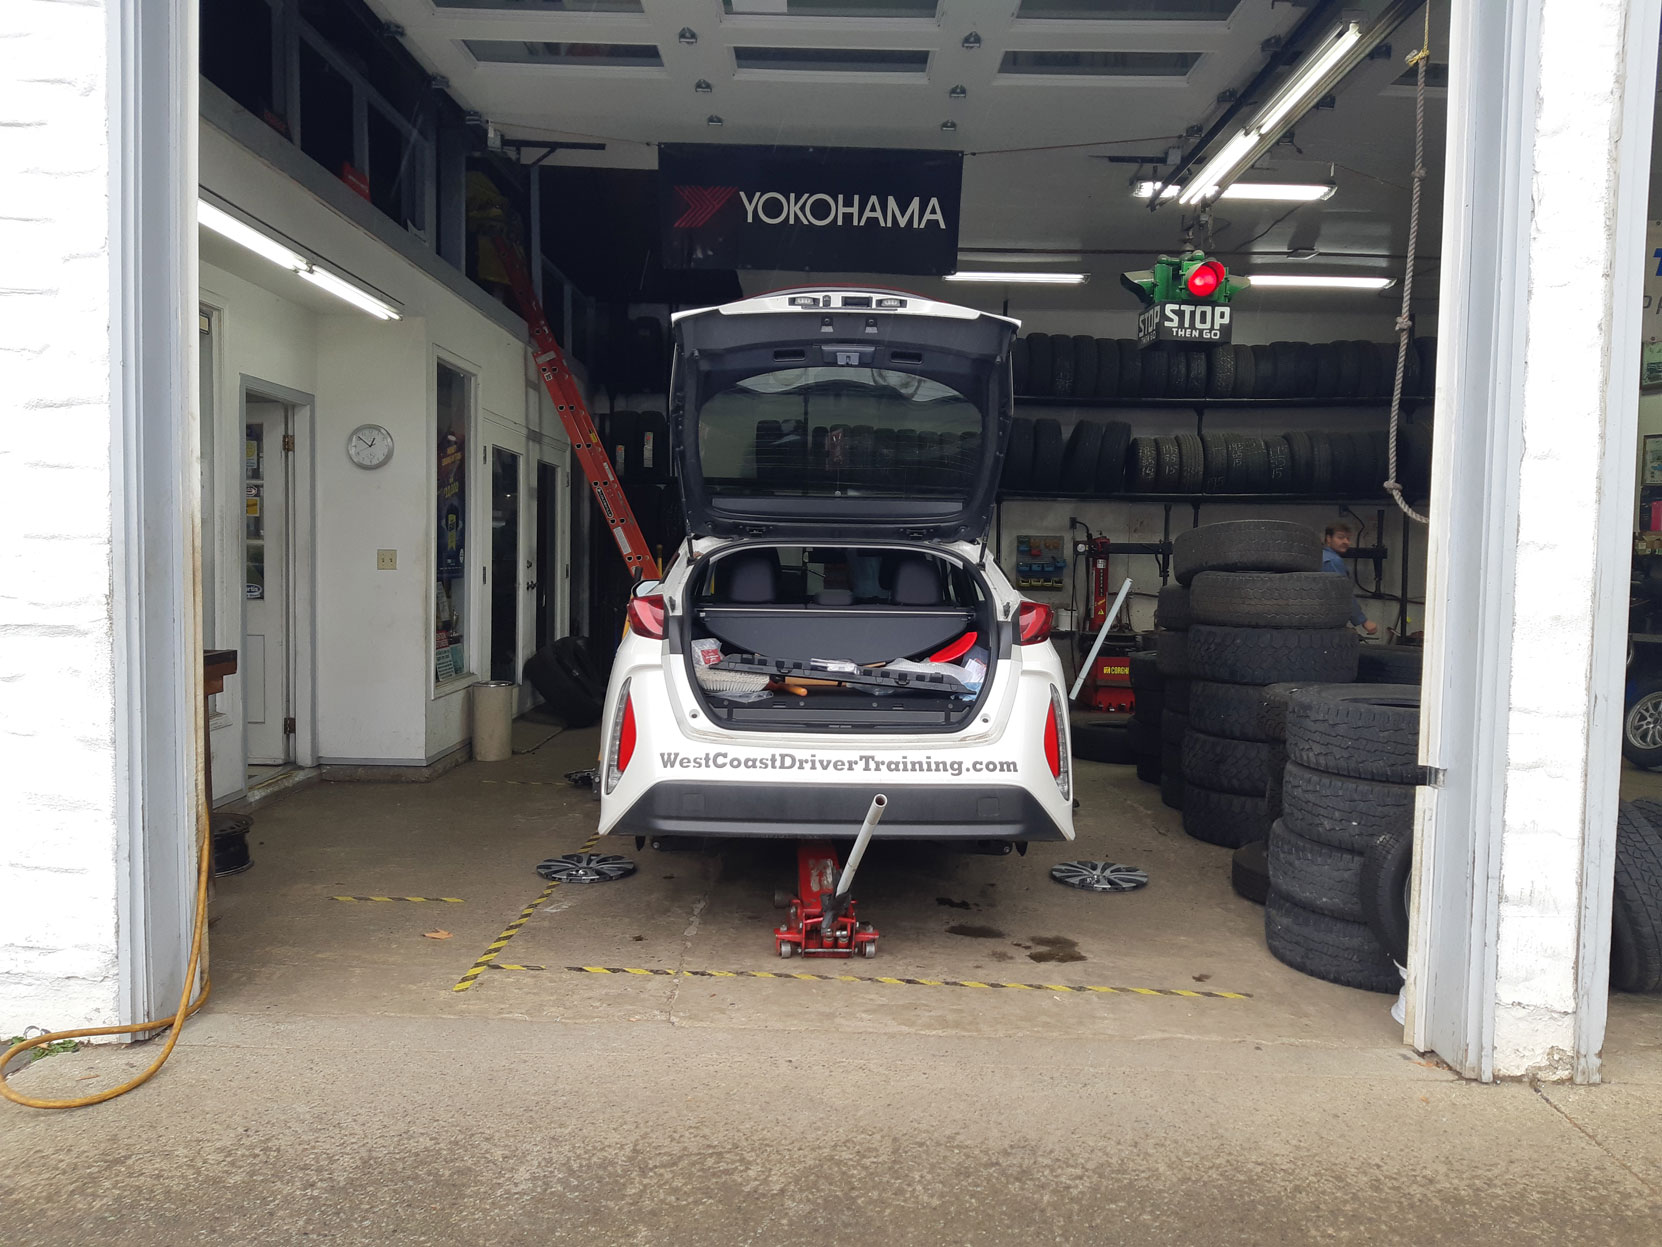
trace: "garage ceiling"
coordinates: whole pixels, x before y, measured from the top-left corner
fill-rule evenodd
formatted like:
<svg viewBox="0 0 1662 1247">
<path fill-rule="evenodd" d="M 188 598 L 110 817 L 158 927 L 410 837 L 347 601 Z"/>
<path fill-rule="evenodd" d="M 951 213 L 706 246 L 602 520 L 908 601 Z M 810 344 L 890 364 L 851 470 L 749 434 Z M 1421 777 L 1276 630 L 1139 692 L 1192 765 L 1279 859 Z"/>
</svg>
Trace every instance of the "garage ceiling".
<svg viewBox="0 0 1662 1247">
<path fill-rule="evenodd" d="M 1120 306 L 1117 273 L 1182 244 L 1184 214 L 1169 204 L 1155 213 L 1129 193 L 1132 180 L 1158 172 L 1117 158 L 1163 155 L 1220 115 L 1219 93 L 1245 87 L 1266 61 L 1265 43 L 1292 30 L 1309 6 L 1273 0 L 370 0 L 426 65 L 449 79 L 451 94 L 510 136 L 605 142 L 605 151 L 558 152 L 554 163 L 653 168 L 656 143 L 673 142 L 945 148 L 966 152 L 960 255 L 963 267 L 1064 267 L 1093 273 L 1090 286 L 1038 295 L 1058 306 Z M 1330 272 L 1399 272 L 1407 234 L 1414 91 L 1398 82 L 1424 19 L 1417 13 L 1390 39 L 1391 56 L 1365 62 L 1338 89 L 1334 107 L 1313 112 L 1252 173 L 1251 180 L 1333 181 L 1339 189 L 1328 201 L 1305 205 L 1222 203 L 1212 223 L 1211 245 L 1238 266 Z M 1427 109 L 1429 179 L 1422 219 L 1422 253 L 1438 239 L 1444 108 L 1439 86 Z M 1433 0 L 1433 61 L 1447 26 L 1447 0 Z M 777 274 L 744 274 L 747 289 L 782 284 Z M 1354 8 L 1375 12 L 1384 0 L 1368 0 Z"/>
</svg>

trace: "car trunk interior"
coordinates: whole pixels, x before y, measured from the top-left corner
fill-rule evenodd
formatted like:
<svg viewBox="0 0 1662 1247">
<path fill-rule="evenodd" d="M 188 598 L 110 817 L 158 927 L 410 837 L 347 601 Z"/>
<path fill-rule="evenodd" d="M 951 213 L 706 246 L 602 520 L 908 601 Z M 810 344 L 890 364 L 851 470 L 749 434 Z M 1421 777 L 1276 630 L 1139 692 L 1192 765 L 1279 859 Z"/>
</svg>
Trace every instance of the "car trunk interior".
<svg viewBox="0 0 1662 1247">
<path fill-rule="evenodd" d="M 809 547 L 747 544 L 720 551 L 692 571 L 684 620 L 687 660 L 695 689 L 712 723 L 736 729 L 811 731 L 951 731 L 973 716 L 988 686 L 997 651 L 994 606 L 971 566 L 920 548 L 868 546 Z"/>
</svg>

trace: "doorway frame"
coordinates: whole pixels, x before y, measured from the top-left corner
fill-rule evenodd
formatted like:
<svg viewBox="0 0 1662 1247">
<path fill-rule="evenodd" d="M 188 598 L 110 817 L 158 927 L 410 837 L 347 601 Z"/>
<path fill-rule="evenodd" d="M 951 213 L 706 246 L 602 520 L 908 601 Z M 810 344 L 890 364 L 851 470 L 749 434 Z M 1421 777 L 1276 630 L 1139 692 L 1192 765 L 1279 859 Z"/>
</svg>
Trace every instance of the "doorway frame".
<svg viewBox="0 0 1662 1247">
<path fill-rule="evenodd" d="M 291 409 L 296 448 L 291 459 L 291 548 L 289 554 L 290 608 L 288 660 L 294 701 L 295 732 L 293 765 L 304 769 L 317 765 L 316 693 L 316 544 L 315 469 L 317 446 L 314 395 L 246 374 L 239 374 L 237 396 L 238 430 L 245 430 L 249 397 L 282 403 Z M 248 744 L 245 712 L 238 715 L 239 763 L 246 787 Z M 235 546 L 238 579 L 234 583 L 241 584 L 241 570 L 246 564 L 244 528 L 238 513 Z M 237 633 L 245 646 L 244 614 L 239 608 Z M 246 706 L 246 691 L 241 689 L 242 706 Z M 239 455 L 238 484 L 241 478 Z"/>
</svg>

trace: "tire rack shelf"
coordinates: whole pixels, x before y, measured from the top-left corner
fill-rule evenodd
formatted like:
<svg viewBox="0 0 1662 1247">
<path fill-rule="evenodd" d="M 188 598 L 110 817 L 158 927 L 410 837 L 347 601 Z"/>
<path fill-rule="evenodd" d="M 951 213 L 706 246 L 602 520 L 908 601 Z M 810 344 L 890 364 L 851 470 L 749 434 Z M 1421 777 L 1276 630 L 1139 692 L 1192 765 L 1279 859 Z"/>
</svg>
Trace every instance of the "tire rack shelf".
<svg viewBox="0 0 1662 1247">
<path fill-rule="evenodd" d="M 1268 410 L 1286 408 L 1389 408 L 1391 397 L 1277 398 L 1089 397 L 1017 396 L 1013 400 L 1017 408 L 1026 406 L 1052 408 L 1115 409 L 1155 408 L 1196 411 L 1197 416 L 1207 408 L 1238 410 Z M 1406 411 L 1430 401 L 1423 397 L 1404 395 L 1401 401 Z"/>
</svg>

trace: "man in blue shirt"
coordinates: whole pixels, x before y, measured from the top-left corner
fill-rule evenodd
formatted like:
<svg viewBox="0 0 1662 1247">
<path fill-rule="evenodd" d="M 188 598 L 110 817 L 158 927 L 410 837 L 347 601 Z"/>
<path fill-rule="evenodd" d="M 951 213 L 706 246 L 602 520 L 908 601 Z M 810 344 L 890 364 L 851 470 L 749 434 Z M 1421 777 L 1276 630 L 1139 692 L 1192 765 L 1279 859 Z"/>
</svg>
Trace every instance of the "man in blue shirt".
<svg viewBox="0 0 1662 1247">
<path fill-rule="evenodd" d="M 1341 521 L 1328 525 L 1325 531 L 1323 557 L 1323 570 L 1350 578 L 1350 572 L 1341 556 L 1352 547 L 1354 538 L 1352 527 Z M 1361 626 L 1368 636 L 1377 635 L 1378 625 L 1367 618 L 1353 595 L 1350 622 L 1353 626 Z"/>
</svg>

